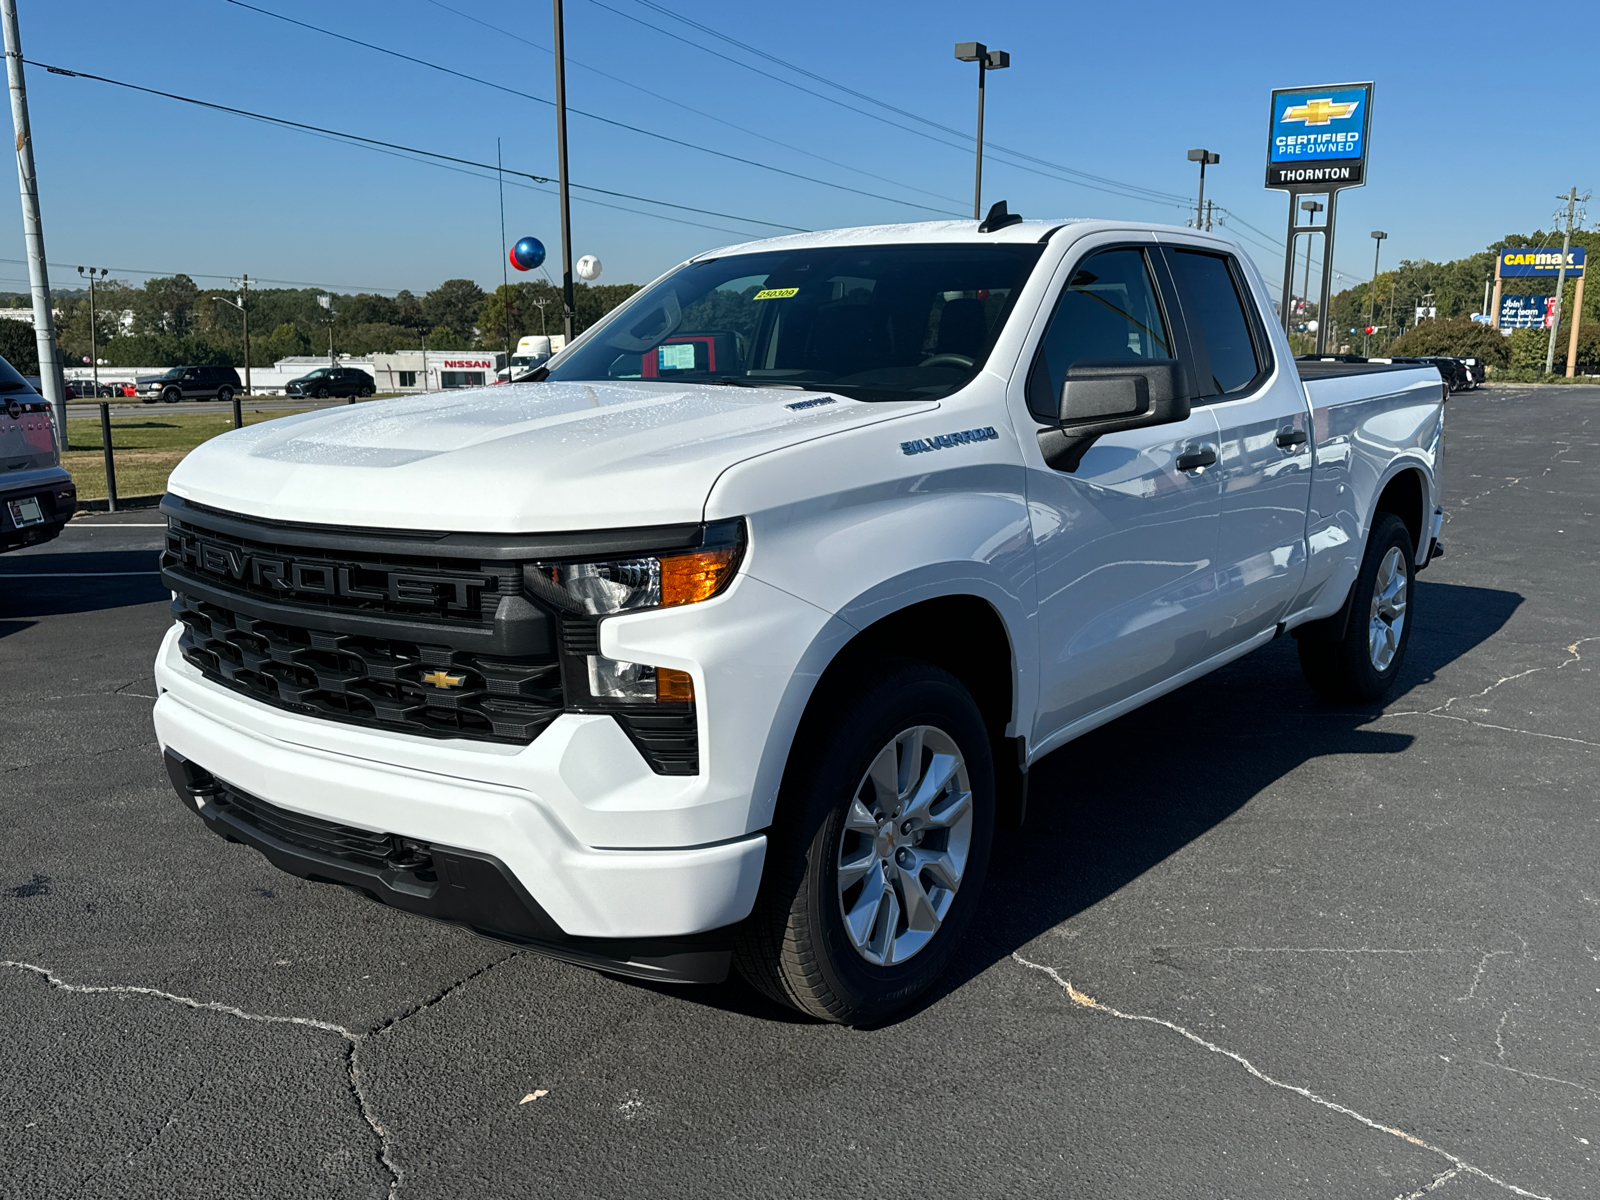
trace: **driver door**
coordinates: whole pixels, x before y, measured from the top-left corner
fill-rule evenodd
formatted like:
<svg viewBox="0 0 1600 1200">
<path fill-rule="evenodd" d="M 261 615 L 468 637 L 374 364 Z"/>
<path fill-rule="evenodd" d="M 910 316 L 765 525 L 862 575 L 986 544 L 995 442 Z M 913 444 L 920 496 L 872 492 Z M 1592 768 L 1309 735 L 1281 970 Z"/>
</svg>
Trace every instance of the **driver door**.
<svg viewBox="0 0 1600 1200">
<path fill-rule="evenodd" d="M 1211 409 L 1197 405 L 1186 420 L 1104 435 L 1093 444 L 1074 471 L 1053 469 L 1023 436 L 1029 463 L 1027 488 L 1036 554 L 1041 692 L 1032 744 L 1047 750 L 1092 718 L 1200 663 L 1213 651 L 1208 629 L 1215 615 L 1221 490 L 1214 468 L 1220 437 Z M 1122 242 L 1067 261 L 1057 298 L 1027 376 L 1028 408 L 1038 429 L 1054 419 L 1067 368 L 1079 360 L 1190 359 L 1163 263 L 1150 242 Z"/>
</svg>

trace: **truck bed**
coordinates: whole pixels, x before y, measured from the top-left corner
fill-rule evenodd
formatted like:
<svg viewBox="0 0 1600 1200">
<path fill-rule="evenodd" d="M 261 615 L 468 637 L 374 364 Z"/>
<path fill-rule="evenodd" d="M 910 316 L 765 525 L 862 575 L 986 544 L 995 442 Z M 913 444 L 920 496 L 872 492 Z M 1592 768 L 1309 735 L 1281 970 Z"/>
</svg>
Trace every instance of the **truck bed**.
<svg viewBox="0 0 1600 1200">
<path fill-rule="evenodd" d="M 1385 363 L 1361 361 L 1351 362 L 1329 356 L 1321 358 L 1299 358 L 1295 360 L 1301 380 L 1355 376 L 1420 369 L 1422 365 L 1413 363 Z"/>
</svg>

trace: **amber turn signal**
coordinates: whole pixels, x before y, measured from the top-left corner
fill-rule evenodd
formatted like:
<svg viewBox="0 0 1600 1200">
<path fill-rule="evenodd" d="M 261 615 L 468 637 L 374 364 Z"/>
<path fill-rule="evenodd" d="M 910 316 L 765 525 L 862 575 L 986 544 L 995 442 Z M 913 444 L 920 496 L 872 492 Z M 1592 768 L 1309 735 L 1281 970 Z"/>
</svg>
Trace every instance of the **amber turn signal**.
<svg viewBox="0 0 1600 1200">
<path fill-rule="evenodd" d="M 675 669 L 657 667 L 656 672 L 656 698 L 658 702 L 693 702 L 695 697 L 692 676 L 687 672 Z"/>
<path fill-rule="evenodd" d="M 724 547 L 659 558 L 660 569 L 661 605 L 670 606 L 701 602 L 717 594 L 730 578 L 738 553 L 736 547 Z"/>
</svg>

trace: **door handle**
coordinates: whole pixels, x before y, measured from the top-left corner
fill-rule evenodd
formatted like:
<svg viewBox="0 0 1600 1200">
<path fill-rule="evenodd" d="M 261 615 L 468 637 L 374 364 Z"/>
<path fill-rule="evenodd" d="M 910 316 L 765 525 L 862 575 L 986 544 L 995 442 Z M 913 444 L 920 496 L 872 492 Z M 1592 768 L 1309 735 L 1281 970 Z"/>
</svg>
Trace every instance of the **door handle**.
<svg viewBox="0 0 1600 1200">
<path fill-rule="evenodd" d="M 1288 427 L 1279 431 L 1276 437 L 1276 444 L 1281 448 L 1289 448 L 1304 443 L 1308 440 L 1307 432 L 1292 427 Z"/>
<path fill-rule="evenodd" d="M 1176 460 L 1177 470 L 1188 471 L 1215 464 L 1217 460 L 1217 454 L 1215 449 L 1209 445 L 1190 449 L 1178 456 Z"/>
</svg>

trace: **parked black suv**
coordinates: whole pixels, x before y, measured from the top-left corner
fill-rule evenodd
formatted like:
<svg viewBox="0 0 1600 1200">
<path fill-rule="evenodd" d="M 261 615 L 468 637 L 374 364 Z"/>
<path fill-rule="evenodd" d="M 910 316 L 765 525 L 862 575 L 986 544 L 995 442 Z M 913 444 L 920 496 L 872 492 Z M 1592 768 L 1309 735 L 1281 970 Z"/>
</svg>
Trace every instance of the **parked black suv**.
<svg viewBox="0 0 1600 1200">
<path fill-rule="evenodd" d="M 308 396 L 323 400 L 331 396 L 365 398 L 375 394 L 375 384 L 372 376 L 361 369 L 337 367 L 324 367 L 292 380 L 286 386 L 286 394 L 292 396 Z"/>
<path fill-rule="evenodd" d="M 183 399 L 231 401 L 242 386 L 237 372 L 233 367 L 219 366 L 179 366 L 172 369 L 157 377 L 141 379 L 138 384 L 138 393 L 144 403 L 153 403 L 158 399 L 167 403 L 175 403 Z"/>
</svg>

